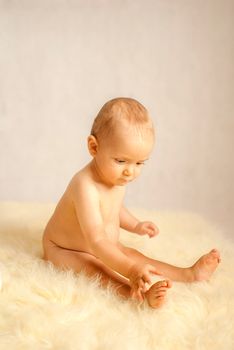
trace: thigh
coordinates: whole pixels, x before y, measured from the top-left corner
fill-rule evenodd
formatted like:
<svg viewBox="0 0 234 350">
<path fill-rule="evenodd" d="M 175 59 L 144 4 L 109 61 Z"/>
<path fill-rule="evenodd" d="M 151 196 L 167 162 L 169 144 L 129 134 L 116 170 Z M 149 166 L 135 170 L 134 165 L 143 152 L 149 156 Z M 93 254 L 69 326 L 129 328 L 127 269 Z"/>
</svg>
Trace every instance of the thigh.
<svg viewBox="0 0 234 350">
<path fill-rule="evenodd" d="M 118 243 L 119 249 L 130 258 L 136 262 L 136 263 L 147 264 L 151 264 L 155 261 L 150 258 L 144 255 L 144 254 L 137 250 L 133 248 L 122 245 L 124 244 Z"/>
<path fill-rule="evenodd" d="M 126 255 L 131 257 L 135 257 L 141 255 L 143 254 L 141 253 L 135 249 L 124 245 L 122 243 L 118 242 L 118 248 Z"/>
<path fill-rule="evenodd" d="M 128 280 L 124 277 L 112 270 L 108 267 L 99 259 L 92 255 L 85 252 L 78 251 L 74 250 L 69 250 L 58 246 L 51 241 L 49 241 L 44 244 L 44 259 L 53 263 L 57 267 L 64 269 L 71 269 L 78 273 L 82 271 L 87 275 L 91 277 L 97 275 L 101 275 L 102 283 L 104 282 L 108 283 L 110 281 L 123 284 L 129 284 Z"/>
</svg>

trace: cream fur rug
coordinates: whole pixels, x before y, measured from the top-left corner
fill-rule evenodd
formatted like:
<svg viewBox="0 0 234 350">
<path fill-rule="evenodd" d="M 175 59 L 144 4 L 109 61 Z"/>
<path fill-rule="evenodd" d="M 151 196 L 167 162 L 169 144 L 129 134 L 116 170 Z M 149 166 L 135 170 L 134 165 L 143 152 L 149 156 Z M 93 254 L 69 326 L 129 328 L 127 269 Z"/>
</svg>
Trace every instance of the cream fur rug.
<svg viewBox="0 0 234 350">
<path fill-rule="evenodd" d="M 121 300 L 110 291 L 99 289 L 97 281 L 89 281 L 82 275 L 76 275 L 71 272 L 63 272 L 56 270 L 41 259 L 41 236 L 43 228 L 54 208 L 54 204 L 1 203 L 0 208 L 0 269 L 3 280 L 2 289 L 0 293 L 0 349 L 19 350 L 40 350 L 44 349 L 67 350 L 131 350 L 164 350 L 168 349 L 175 350 L 210 350 L 234 350 L 234 254 L 233 243 L 224 239 L 221 232 L 199 216 L 189 213 L 159 213 L 140 210 L 134 212 L 141 218 L 154 220 L 158 225 L 161 232 L 159 236 L 151 240 L 146 237 L 140 237 L 123 232 L 121 238 L 123 243 L 134 247 L 151 256 L 173 264 L 184 266 L 191 264 L 200 256 L 215 247 L 221 250 L 222 262 L 217 271 L 209 282 L 190 284 L 174 283 L 168 294 L 168 301 L 161 310 L 152 310 L 147 305 L 137 308 L 129 302 Z"/>
</svg>

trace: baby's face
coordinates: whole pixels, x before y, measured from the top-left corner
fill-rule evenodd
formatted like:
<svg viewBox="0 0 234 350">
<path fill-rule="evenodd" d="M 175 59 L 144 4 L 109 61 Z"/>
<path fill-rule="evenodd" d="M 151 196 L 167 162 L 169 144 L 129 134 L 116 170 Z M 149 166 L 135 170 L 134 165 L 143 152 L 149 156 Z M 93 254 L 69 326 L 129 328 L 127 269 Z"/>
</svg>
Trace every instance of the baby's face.
<svg viewBox="0 0 234 350">
<path fill-rule="evenodd" d="M 153 147 L 154 141 L 154 136 L 150 130 L 138 130 L 134 128 L 125 128 L 127 129 L 117 130 L 110 136 L 106 139 L 101 141 L 98 146 L 98 151 L 94 158 L 97 172 L 101 181 L 110 186 L 122 186 L 138 177 L 144 164 L 148 159 Z"/>
</svg>

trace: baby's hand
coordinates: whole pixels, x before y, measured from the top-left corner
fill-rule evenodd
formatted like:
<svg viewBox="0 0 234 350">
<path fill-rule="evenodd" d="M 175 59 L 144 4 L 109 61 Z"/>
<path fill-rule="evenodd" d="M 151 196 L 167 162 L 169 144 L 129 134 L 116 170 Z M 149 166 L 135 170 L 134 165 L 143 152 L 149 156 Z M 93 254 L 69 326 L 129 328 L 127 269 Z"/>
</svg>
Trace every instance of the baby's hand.
<svg viewBox="0 0 234 350">
<path fill-rule="evenodd" d="M 159 234 L 159 230 L 155 224 L 151 222 L 147 221 L 143 221 L 145 222 L 139 222 L 136 226 L 134 230 L 134 232 L 140 235 L 146 235 L 146 234 L 151 238 Z"/>
<path fill-rule="evenodd" d="M 143 297 L 142 293 L 145 293 L 148 289 L 146 284 L 151 284 L 151 278 L 150 278 L 152 274 L 156 274 L 160 275 L 160 274 L 155 268 L 155 267 L 149 264 L 134 264 L 130 271 L 129 278 L 130 285 L 132 289 L 131 293 L 132 297 L 138 299 L 139 301 L 143 301 Z"/>
</svg>

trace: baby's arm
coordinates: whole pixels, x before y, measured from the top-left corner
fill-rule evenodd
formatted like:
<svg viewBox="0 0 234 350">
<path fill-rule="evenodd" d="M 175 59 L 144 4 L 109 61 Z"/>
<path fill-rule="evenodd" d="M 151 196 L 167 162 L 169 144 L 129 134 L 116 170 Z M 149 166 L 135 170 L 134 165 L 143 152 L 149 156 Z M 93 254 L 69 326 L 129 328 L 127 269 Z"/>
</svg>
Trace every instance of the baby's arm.
<svg viewBox="0 0 234 350">
<path fill-rule="evenodd" d="M 77 184 L 73 198 L 74 203 L 80 227 L 82 232 L 94 255 L 109 267 L 129 279 L 131 287 L 140 295 L 140 290 L 145 290 L 145 283 L 150 283 L 150 273 L 158 273 L 153 266 L 146 264 L 136 264 L 135 261 L 130 258 L 121 251 L 116 244 L 109 240 L 104 227 L 100 209 L 99 195 L 94 186 L 87 184 L 85 186 L 81 184 Z"/>
<path fill-rule="evenodd" d="M 122 205 L 120 212 L 120 227 L 130 232 L 139 234 L 140 235 L 145 235 L 147 234 L 150 238 L 156 236 L 159 232 L 159 230 L 155 224 L 151 222 L 147 221 L 145 221 L 141 222 L 137 219 L 123 206 Z"/>
</svg>

